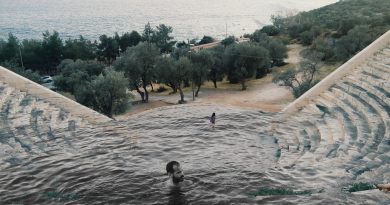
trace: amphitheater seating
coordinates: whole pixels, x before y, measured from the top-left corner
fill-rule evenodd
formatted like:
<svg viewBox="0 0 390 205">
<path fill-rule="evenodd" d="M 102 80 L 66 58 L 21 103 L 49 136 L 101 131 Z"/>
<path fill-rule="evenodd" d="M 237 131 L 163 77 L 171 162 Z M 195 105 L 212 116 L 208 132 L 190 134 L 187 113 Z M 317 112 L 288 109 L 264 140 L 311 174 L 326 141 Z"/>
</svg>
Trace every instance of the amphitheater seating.
<svg viewBox="0 0 390 205">
<path fill-rule="evenodd" d="M 72 117 L 69 113 L 46 102 L 35 97 L 27 95 L 23 92 L 16 90 L 4 83 L 0 83 L 0 159 L 5 159 L 0 163 L 0 167 L 12 166 L 22 161 L 22 159 L 30 157 L 32 154 L 37 155 L 41 155 L 48 152 L 55 147 L 70 147 L 68 137 L 73 136 L 81 125 L 85 127 L 87 123 L 76 117 Z"/>
<path fill-rule="evenodd" d="M 355 70 L 338 81 L 327 90 L 312 100 L 278 126 L 274 134 L 279 136 L 282 149 L 280 160 L 281 165 L 287 164 L 291 165 L 321 162 L 338 163 L 348 172 L 353 173 L 356 177 L 363 176 L 365 172 L 384 166 L 390 161 L 390 45 L 371 57 L 364 63 L 358 66 Z M 389 175 L 384 171 L 380 174 L 390 181 Z M 325 113 L 318 107 L 326 107 L 330 113 Z M 341 160 L 333 160 L 337 157 Z"/>
</svg>

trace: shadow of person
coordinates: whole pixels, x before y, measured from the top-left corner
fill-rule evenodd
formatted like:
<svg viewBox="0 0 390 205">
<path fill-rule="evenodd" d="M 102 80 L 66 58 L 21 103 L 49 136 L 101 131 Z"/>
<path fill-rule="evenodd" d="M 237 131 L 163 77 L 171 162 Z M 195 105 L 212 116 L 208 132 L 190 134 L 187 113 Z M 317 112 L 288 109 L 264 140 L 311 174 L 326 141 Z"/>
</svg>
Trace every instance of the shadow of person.
<svg viewBox="0 0 390 205">
<path fill-rule="evenodd" d="M 171 188 L 168 194 L 169 198 L 168 205 L 186 205 L 190 203 L 186 200 L 186 197 L 184 193 L 180 188 L 181 187 L 171 187 Z"/>
</svg>

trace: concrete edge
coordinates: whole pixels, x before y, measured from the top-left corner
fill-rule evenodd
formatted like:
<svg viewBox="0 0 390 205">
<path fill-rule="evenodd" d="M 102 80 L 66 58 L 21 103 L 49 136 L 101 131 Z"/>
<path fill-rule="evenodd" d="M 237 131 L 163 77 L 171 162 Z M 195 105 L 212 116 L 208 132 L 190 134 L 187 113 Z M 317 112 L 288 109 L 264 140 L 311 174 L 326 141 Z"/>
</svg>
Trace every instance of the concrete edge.
<svg viewBox="0 0 390 205">
<path fill-rule="evenodd" d="M 5 68 L 0 66 L 0 81 L 7 84 L 12 87 L 16 89 L 38 98 L 47 102 L 57 107 L 61 108 L 75 116 L 87 121 L 92 124 L 104 123 L 112 120 L 112 119 L 93 110 L 49 89 L 36 83 L 13 72 Z"/>
<path fill-rule="evenodd" d="M 294 113 L 314 99 L 338 81 L 350 73 L 360 65 L 362 64 L 370 57 L 375 53 L 384 48 L 390 44 L 390 30 L 384 34 L 368 46 L 353 57 L 330 74 L 297 99 L 291 103 L 280 112 L 286 115 Z"/>
</svg>

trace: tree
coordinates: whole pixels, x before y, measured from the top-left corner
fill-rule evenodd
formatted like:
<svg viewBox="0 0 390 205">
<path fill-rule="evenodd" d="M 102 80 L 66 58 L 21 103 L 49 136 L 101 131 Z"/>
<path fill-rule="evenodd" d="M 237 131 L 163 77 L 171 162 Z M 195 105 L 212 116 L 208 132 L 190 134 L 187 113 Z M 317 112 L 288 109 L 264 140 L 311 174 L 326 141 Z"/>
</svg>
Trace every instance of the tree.
<svg viewBox="0 0 390 205">
<path fill-rule="evenodd" d="M 156 60 L 160 53 L 159 49 L 157 48 L 155 44 L 143 42 L 138 44 L 137 46 L 131 47 L 128 48 L 125 53 L 122 54 L 121 58 L 116 61 L 114 65 L 117 70 L 123 71 L 126 77 L 130 80 L 131 88 L 136 90 L 141 96 L 143 102 L 148 102 L 149 97 L 149 93 L 147 87 L 152 81 L 155 75 L 155 69 L 154 71 Z M 144 91 L 139 90 L 140 85 Z"/>
<path fill-rule="evenodd" d="M 99 38 L 100 43 L 99 43 L 97 47 L 98 49 L 98 57 L 99 61 L 105 62 L 106 64 L 111 65 L 114 60 L 116 59 L 117 55 L 119 55 L 119 46 L 117 40 L 114 39 L 116 38 L 105 36 L 107 35 L 101 35 Z"/>
<path fill-rule="evenodd" d="M 28 79 L 37 83 L 40 83 L 40 77 L 39 73 L 35 71 L 35 72 L 29 69 L 26 69 L 18 66 L 18 63 L 16 63 L 13 61 L 2 61 L 4 62 L 0 62 L 0 65 Z"/>
<path fill-rule="evenodd" d="M 321 37 L 317 37 L 313 42 L 311 48 L 313 50 L 317 52 L 323 53 L 324 55 L 323 59 L 321 60 L 326 60 L 330 59 L 333 55 L 333 50 L 331 45 L 329 42 L 333 40 L 329 39 L 325 39 Z"/>
<path fill-rule="evenodd" d="M 242 86 L 242 90 L 246 90 L 245 80 L 248 78 L 253 77 L 255 74 L 261 76 L 268 72 L 268 69 L 270 60 L 268 51 L 264 47 L 251 43 L 241 43 L 241 44 L 229 46 L 225 51 L 223 57 L 224 64 L 227 69 L 228 78 L 231 83 L 235 83 L 240 82 Z"/>
<path fill-rule="evenodd" d="M 272 66 L 280 66 L 284 64 L 284 59 L 287 58 L 287 48 L 286 46 L 281 40 L 277 39 L 272 39 L 266 43 L 269 43 L 265 45 L 265 47 L 269 52 L 270 58 L 272 61 Z"/>
<path fill-rule="evenodd" d="M 226 47 L 230 45 L 235 43 L 235 37 L 234 36 L 230 36 L 226 38 L 221 41 L 221 44 L 225 46 Z"/>
<path fill-rule="evenodd" d="M 156 45 L 160 50 L 161 53 L 168 53 L 172 52 L 173 46 L 175 45 L 176 41 L 172 41 L 173 37 L 170 36 L 170 35 L 173 31 L 172 27 L 168 26 L 167 26 L 164 24 L 160 24 L 160 25 L 156 27 L 156 29 L 153 33 L 152 38 L 152 42 L 156 44 Z"/>
<path fill-rule="evenodd" d="M 43 51 L 42 42 L 41 40 L 36 40 L 30 39 L 32 40 L 23 40 L 22 45 L 21 51 L 23 60 L 23 63 L 26 68 L 31 69 L 35 71 L 42 71 L 42 67 L 44 66 L 45 62 L 44 56 L 42 55 Z"/>
<path fill-rule="evenodd" d="M 86 39 L 82 36 L 80 35 L 78 39 L 69 39 L 65 41 L 63 56 L 64 59 L 71 59 L 75 60 L 77 59 L 86 60 L 90 60 L 95 59 L 96 55 L 95 56 L 96 45 L 95 45 L 90 41 Z"/>
<path fill-rule="evenodd" d="M 63 43 L 57 31 L 53 31 L 52 35 L 49 31 L 47 31 L 43 33 L 42 49 L 42 54 L 45 64 L 46 68 L 45 72 L 50 72 L 50 73 L 54 72 L 56 67 L 60 62 L 62 60 L 63 54 Z"/>
<path fill-rule="evenodd" d="M 293 91 L 293 95 L 297 98 L 300 96 L 316 84 L 318 81 L 315 80 L 315 76 L 319 71 L 321 60 L 323 57 L 323 53 L 313 52 L 308 57 L 308 59 L 303 60 L 300 64 L 299 69 L 290 68 L 285 71 L 281 73 L 274 73 L 273 82 L 280 84 L 278 85 L 289 87 Z"/>
<path fill-rule="evenodd" d="M 280 32 L 280 28 L 279 30 L 276 26 L 272 25 L 267 25 L 265 26 L 259 31 L 265 33 L 269 36 L 275 36 L 279 34 Z"/>
<path fill-rule="evenodd" d="M 250 39 L 253 43 L 254 42 L 265 44 L 268 44 L 268 42 L 270 39 L 270 37 L 266 36 L 268 35 L 259 30 L 257 30 L 251 35 L 250 34 Z"/>
<path fill-rule="evenodd" d="M 214 64 L 212 65 L 208 74 L 208 79 L 212 81 L 214 85 L 215 88 L 217 88 L 217 81 L 222 81 L 224 75 L 223 64 L 223 55 L 225 50 L 224 46 L 219 45 L 209 49 L 212 55 Z"/>
<path fill-rule="evenodd" d="M 191 60 L 193 65 L 192 80 L 197 87 L 197 89 L 195 93 L 195 97 L 198 97 L 198 94 L 202 85 L 206 79 L 214 63 L 213 57 L 211 53 L 207 50 L 201 50 L 201 51 L 191 54 Z"/>
<path fill-rule="evenodd" d="M 14 59 L 16 60 L 18 58 L 19 54 L 19 42 L 17 38 L 17 37 L 10 33 L 9 33 L 7 42 L 2 42 L 2 44 L 0 52 L 0 62 L 5 61 L 10 61 Z"/>
<path fill-rule="evenodd" d="M 182 90 L 182 86 L 183 86 L 185 80 L 190 76 L 191 68 L 191 63 L 187 57 L 181 57 L 177 60 L 172 59 L 174 58 L 166 57 L 160 57 L 160 58 L 157 64 L 157 69 L 158 75 L 157 75 L 161 81 L 167 84 L 171 87 L 176 89 L 179 90 L 180 98 L 179 103 L 183 103 L 185 102 L 184 98 L 184 94 Z"/>
<path fill-rule="evenodd" d="M 370 34 L 370 30 L 369 26 L 357 26 L 355 27 L 349 31 L 347 35 L 340 38 L 336 43 L 335 51 L 334 52 L 336 57 L 340 60 L 344 60 L 348 59 L 359 51 L 366 47 L 368 45 L 374 40 L 372 35 Z"/>
<path fill-rule="evenodd" d="M 78 89 L 85 86 L 89 82 L 95 77 L 101 74 L 104 68 L 102 64 L 94 60 L 85 61 L 79 60 L 74 61 L 69 59 L 65 59 L 57 66 L 57 70 L 61 73 L 54 79 L 54 84 L 59 90 L 75 94 Z"/>
<path fill-rule="evenodd" d="M 142 38 L 140 34 L 136 31 L 132 31 L 131 33 L 125 33 L 120 37 L 119 38 L 119 47 L 120 47 L 122 52 L 123 52 L 129 47 L 135 46 L 138 45 L 139 42 L 141 42 Z"/>
<path fill-rule="evenodd" d="M 91 81 L 87 83 L 88 84 L 77 91 L 75 96 L 77 101 L 83 104 L 87 104 L 87 105 L 95 110 L 104 114 L 111 118 L 112 118 L 114 114 L 119 114 L 125 112 L 129 108 L 130 104 L 130 99 L 131 95 L 127 91 L 128 80 L 124 76 L 123 72 L 117 72 L 111 69 L 105 69 L 103 73 L 98 76 Z"/>
<path fill-rule="evenodd" d="M 175 69 L 175 62 L 173 58 L 164 56 L 162 56 L 158 58 L 156 65 L 156 74 L 158 82 L 163 83 L 167 85 L 172 88 L 172 93 L 176 93 L 177 91 L 177 84 L 175 76 L 174 77 L 175 73 L 174 71 Z"/>
<path fill-rule="evenodd" d="M 153 29 L 150 25 L 149 21 L 145 26 L 142 34 L 142 41 L 152 42 L 152 37 L 155 31 Z"/>
<path fill-rule="evenodd" d="M 211 43 L 215 41 L 215 39 L 210 36 L 208 36 L 204 35 L 204 36 L 198 44 L 199 45 L 201 45 Z"/>
</svg>

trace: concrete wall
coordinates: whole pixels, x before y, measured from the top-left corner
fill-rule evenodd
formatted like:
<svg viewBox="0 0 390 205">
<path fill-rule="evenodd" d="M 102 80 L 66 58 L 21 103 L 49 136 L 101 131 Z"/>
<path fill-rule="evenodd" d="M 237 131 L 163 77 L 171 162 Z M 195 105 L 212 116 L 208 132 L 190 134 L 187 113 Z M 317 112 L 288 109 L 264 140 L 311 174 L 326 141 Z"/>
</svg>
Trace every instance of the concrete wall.
<svg viewBox="0 0 390 205">
<path fill-rule="evenodd" d="M 295 112 L 307 104 L 313 99 L 314 99 L 322 93 L 329 89 L 333 85 L 341 79 L 350 73 L 360 65 L 366 62 L 366 60 L 374 54 L 390 44 L 390 30 L 383 35 L 372 43 L 334 71 L 304 94 L 297 99 L 282 110 L 282 113 L 287 114 L 291 114 Z"/>
<path fill-rule="evenodd" d="M 12 87 L 16 89 L 38 98 L 51 104 L 55 106 L 63 109 L 68 112 L 73 116 L 79 117 L 84 120 L 86 120 L 90 123 L 95 124 L 111 121 L 111 119 L 93 110 L 78 103 L 55 92 L 19 75 L 0 66 L 0 81 L 7 84 Z"/>
</svg>

